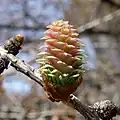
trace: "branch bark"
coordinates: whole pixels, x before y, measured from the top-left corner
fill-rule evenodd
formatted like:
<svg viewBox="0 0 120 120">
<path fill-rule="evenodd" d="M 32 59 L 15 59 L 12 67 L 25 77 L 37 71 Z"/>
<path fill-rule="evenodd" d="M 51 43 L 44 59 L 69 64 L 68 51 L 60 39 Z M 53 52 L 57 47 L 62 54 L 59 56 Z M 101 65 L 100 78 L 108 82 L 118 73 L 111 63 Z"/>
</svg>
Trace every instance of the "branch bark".
<svg viewBox="0 0 120 120">
<path fill-rule="evenodd" d="M 120 108 L 115 106 L 111 101 L 107 100 L 108 101 L 103 101 L 95 103 L 93 106 L 89 106 L 82 103 L 81 102 L 79 99 L 72 94 L 71 94 L 68 100 L 67 101 L 63 101 L 63 103 L 64 103 L 71 107 L 75 109 L 81 114 L 85 117 L 86 120 L 100 120 L 100 117 L 103 120 L 109 120 L 113 117 L 116 116 L 117 113 L 120 113 Z M 38 70 L 36 70 L 28 64 L 21 60 L 15 56 L 11 54 L 8 54 L 8 51 L 6 50 L 2 47 L 0 47 L 0 52 L 1 56 L 6 57 L 10 61 L 10 65 L 16 69 L 18 71 L 19 71 L 24 74 L 43 87 L 43 84 L 42 79 L 40 75 L 37 71 Z"/>
</svg>

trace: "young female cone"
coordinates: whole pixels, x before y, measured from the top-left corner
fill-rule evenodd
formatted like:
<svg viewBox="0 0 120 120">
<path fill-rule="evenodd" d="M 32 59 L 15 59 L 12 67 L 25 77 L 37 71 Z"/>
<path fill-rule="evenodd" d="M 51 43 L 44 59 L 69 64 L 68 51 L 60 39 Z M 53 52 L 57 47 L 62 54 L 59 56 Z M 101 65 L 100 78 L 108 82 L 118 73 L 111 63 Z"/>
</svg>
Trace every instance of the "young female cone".
<svg viewBox="0 0 120 120">
<path fill-rule="evenodd" d="M 44 52 L 40 52 L 38 55 L 38 57 L 37 62 L 41 64 L 40 65 L 39 70 L 42 76 L 44 83 L 44 88 L 47 93 L 52 101 L 61 101 L 67 100 L 70 94 L 74 92 L 81 83 L 83 78 L 82 78 L 84 70 L 83 66 L 84 60 L 84 55 L 83 50 L 81 50 L 80 46 L 84 45 L 82 44 L 81 44 L 79 39 L 77 38 L 78 34 L 76 33 L 76 29 L 74 29 L 72 25 L 68 25 L 70 24 L 66 21 L 60 20 L 57 21 L 52 23 L 51 25 L 47 26 L 48 30 L 45 32 L 45 36 L 41 39 L 44 39 L 46 44 L 44 47 Z"/>
</svg>

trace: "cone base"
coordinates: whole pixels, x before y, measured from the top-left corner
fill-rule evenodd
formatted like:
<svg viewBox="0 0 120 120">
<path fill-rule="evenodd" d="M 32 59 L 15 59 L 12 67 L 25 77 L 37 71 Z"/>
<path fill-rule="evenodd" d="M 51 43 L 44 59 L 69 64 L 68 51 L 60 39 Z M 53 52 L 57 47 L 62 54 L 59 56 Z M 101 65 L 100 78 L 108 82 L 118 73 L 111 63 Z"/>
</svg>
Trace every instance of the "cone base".
<svg viewBox="0 0 120 120">
<path fill-rule="evenodd" d="M 47 93 L 49 97 L 50 100 L 54 102 L 64 101 L 68 100 L 70 94 L 72 94 L 77 88 L 81 83 L 82 81 L 82 79 L 79 79 L 77 80 L 72 84 L 62 86 L 58 85 L 52 85 L 49 81 L 44 78 L 46 78 L 44 73 L 42 76 L 44 79 L 43 78 L 44 82 L 44 89 Z"/>
</svg>

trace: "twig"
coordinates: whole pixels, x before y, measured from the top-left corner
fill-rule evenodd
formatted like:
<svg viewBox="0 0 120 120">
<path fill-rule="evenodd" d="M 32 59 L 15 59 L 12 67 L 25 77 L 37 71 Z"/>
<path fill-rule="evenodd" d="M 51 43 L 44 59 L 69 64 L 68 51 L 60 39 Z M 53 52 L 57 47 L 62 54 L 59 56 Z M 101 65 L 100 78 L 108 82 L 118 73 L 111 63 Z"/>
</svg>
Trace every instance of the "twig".
<svg viewBox="0 0 120 120">
<path fill-rule="evenodd" d="M 107 102 L 105 101 L 97 103 L 92 106 L 84 105 L 86 104 L 81 103 L 79 99 L 72 94 L 71 94 L 68 100 L 69 101 L 63 101 L 63 103 L 64 103 L 71 107 L 75 109 L 80 113 L 87 119 L 85 120 L 99 120 L 99 118 L 102 118 L 104 120 L 109 120 L 114 116 L 115 116 L 117 112 L 120 112 L 115 109 L 117 109 L 116 107 L 111 101 Z M 0 52 L 1 56 L 3 56 L 7 57 L 10 62 L 11 62 L 11 66 L 13 66 L 16 70 L 21 72 L 26 75 L 34 81 L 43 87 L 43 84 L 42 79 L 39 73 L 29 65 L 15 56 L 11 54 L 8 54 L 6 50 L 4 50 L 1 46 L 0 48 Z M 101 104 L 102 103 L 104 104 Z M 119 108 L 118 109 L 119 111 Z"/>
<path fill-rule="evenodd" d="M 80 28 L 79 26 L 77 30 L 79 34 L 80 33 L 81 33 L 85 31 L 93 28 L 103 23 L 105 23 L 115 18 L 120 16 L 120 9 L 118 9 L 118 10 L 103 17 L 92 21 L 84 25 L 81 25 Z"/>
<path fill-rule="evenodd" d="M 38 74 L 36 70 L 29 65 L 23 61 L 22 61 L 15 56 L 11 54 L 7 54 L 7 50 L 4 50 L 1 46 L 0 49 L 1 56 L 6 56 L 11 63 L 11 66 L 15 68 L 16 70 L 21 72 L 26 75 L 39 84 L 43 87 L 42 79 L 40 75 L 41 74 Z"/>
<path fill-rule="evenodd" d="M 94 111 L 92 112 L 90 108 L 88 108 L 90 107 L 82 103 L 81 102 L 79 99 L 72 94 L 70 95 L 70 99 L 65 103 L 75 109 L 84 116 L 86 120 L 99 120 L 99 118 L 97 114 L 98 113 Z"/>
<path fill-rule="evenodd" d="M 16 70 L 21 72 L 26 75 L 39 84 L 43 87 L 43 84 L 42 79 L 39 73 L 29 65 L 23 61 L 22 61 L 18 58 L 11 54 L 7 54 L 7 51 L 0 47 L 0 51 L 1 55 L 2 55 L 6 56 L 11 63 L 11 67 L 12 65 Z M 91 113 L 90 109 L 79 101 L 78 100 L 74 95 L 71 95 L 69 100 L 67 101 L 65 101 L 63 102 L 70 106 L 74 108 L 79 112 L 88 120 L 99 120 L 98 116 L 97 118 L 96 115 L 93 113 Z"/>
</svg>

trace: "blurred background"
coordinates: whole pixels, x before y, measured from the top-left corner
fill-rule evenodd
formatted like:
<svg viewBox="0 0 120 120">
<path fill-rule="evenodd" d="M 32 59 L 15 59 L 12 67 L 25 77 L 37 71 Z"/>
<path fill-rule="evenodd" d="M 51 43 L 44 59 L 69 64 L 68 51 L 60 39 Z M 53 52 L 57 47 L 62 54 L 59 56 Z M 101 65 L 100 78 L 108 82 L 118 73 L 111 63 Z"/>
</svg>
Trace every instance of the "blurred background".
<svg viewBox="0 0 120 120">
<path fill-rule="evenodd" d="M 49 24 L 53 21 L 60 19 L 67 20 L 77 28 L 85 24 L 98 18 L 103 18 L 104 16 L 116 11 L 120 8 L 120 0 L 0 0 L 0 44 L 2 45 L 7 39 L 19 33 L 25 35 L 25 40 L 22 49 L 18 55 L 21 59 L 26 61 L 29 64 L 35 68 L 39 67 L 35 62 L 35 58 L 37 57 L 38 49 L 44 43 L 40 39 L 43 35 L 44 31 L 46 30 L 45 26 Z M 107 99 L 112 100 L 115 104 L 120 105 L 120 61 L 120 15 L 110 21 L 100 24 L 95 27 L 80 33 L 79 36 L 86 46 L 84 48 L 88 57 L 86 58 L 87 64 L 85 65 L 86 69 L 86 72 L 84 76 L 84 80 L 80 87 L 76 90 L 75 94 L 81 101 L 87 104 L 93 104 L 98 101 Z M 49 100 L 47 98 L 46 94 L 41 87 L 35 83 L 27 77 L 21 73 L 17 72 L 14 68 L 10 67 L 9 69 L 4 71 L 4 80 L 0 82 L 0 120 L 64 120 L 85 120 L 82 116 L 74 110 L 61 103 L 53 103 Z M 113 120 L 120 120 L 119 115 Z"/>
</svg>

